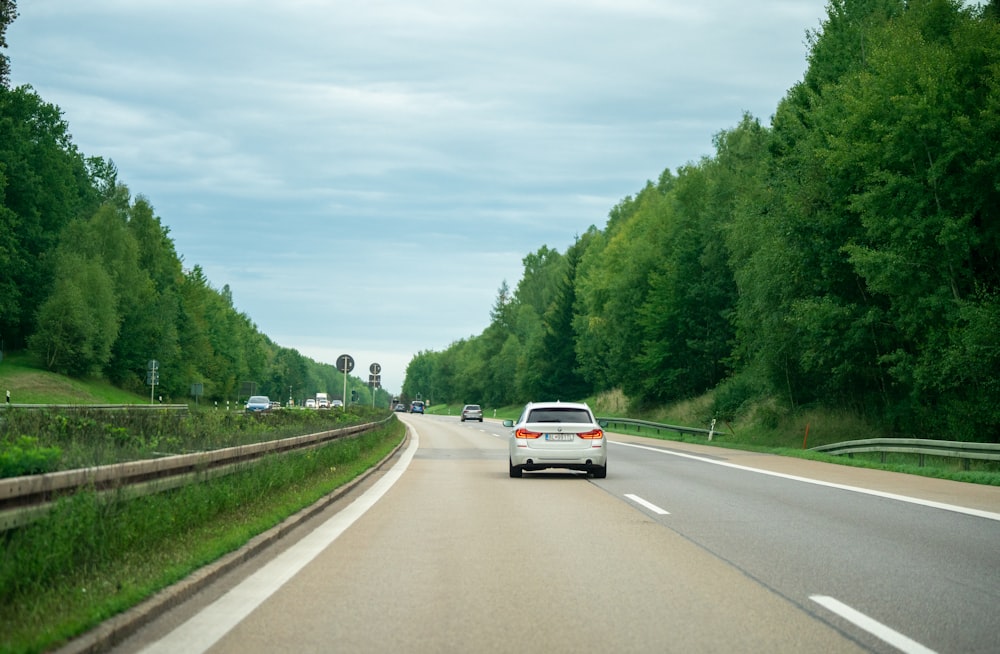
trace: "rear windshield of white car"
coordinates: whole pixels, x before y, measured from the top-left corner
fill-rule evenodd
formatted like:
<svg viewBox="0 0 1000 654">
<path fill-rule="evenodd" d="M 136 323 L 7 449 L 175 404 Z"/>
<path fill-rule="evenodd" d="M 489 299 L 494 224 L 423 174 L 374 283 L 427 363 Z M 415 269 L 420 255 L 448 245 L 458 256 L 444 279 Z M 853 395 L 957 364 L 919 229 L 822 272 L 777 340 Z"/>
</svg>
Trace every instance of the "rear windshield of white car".
<svg viewBox="0 0 1000 654">
<path fill-rule="evenodd" d="M 592 419 L 588 411 L 583 409 L 567 408 L 546 408 L 542 409 L 532 409 L 529 413 L 527 422 L 532 423 L 591 423 Z"/>
</svg>

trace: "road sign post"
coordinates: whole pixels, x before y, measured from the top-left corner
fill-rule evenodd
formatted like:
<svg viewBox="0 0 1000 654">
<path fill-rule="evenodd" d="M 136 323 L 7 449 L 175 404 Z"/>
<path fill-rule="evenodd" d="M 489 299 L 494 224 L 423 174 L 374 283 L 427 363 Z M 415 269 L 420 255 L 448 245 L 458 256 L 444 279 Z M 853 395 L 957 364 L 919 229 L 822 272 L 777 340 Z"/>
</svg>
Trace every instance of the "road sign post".
<svg viewBox="0 0 1000 654">
<path fill-rule="evenodd" d="M 372 407 L 375 408 L 375 401 L 376 389 L 380 387 L 380 375 L 381 367 L 379 363 L 372 363 L 369 368 L 370 372 L 369 382 L 371 386 L 372 398 Z"/>
<path fill-rule="evenodd" d="M 147 383 L 151 385 L 150 404 L 154 404 L 154 397 L 155 387 L 158 383 L 159 371 L 159 362 L 156 360 L 149 360 L 147 366 Z"/>
<path fill-rule="evenodd" d="M 354 360 L 350 355 L 342 354 L 337 358 L 337 366 L 338 370 L 342 371 L 344 375 L 343 396 L 343 410 L 346 411 L 347 401 L 347 375 L 353 370 L 354 364 Z"/>
</svg>

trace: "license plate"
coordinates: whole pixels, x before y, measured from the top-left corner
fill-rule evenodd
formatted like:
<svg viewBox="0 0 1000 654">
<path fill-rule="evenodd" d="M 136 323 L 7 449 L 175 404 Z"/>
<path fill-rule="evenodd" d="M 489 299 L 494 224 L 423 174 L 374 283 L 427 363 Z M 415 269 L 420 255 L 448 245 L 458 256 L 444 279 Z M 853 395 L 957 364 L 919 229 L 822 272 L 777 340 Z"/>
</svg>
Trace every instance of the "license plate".
<svg viewBox="0 0 1000 654">
<path fill-rule="evenodd" d="M 546 434 L 546 440 L 551 441 L 570 441 L 574 440 L 575 436 L 574 434 L 566 434 L 558 433 L 556 434 Z"/>
</svg>

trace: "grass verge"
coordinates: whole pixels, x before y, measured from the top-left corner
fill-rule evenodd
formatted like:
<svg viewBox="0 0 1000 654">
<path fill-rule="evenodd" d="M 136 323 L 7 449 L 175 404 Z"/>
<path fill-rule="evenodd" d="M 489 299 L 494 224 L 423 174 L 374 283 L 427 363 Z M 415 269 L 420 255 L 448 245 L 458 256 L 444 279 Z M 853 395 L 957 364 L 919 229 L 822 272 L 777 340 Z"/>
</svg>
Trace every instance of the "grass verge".
<svg viewBox="0 0 1000 654">
<path fill-rule="evenodd" d="M 80 404 L 84 403 L 107 404 L 124 404 L 149 403 L 149 395 L 142 396 L 117 388 L 105 380 L 97 379 L 74 379 L 44 370 L 33 359 L 30 354 L 22 353 L 5 354 L 0 365 L 0 394 L 6 402 L 6 391 L 10 392 L 11 402 L 17 404 Z"/>
<path fill-rule="evenodd" d="M 175 491 L 126 501 L 121 497 L 101 497 L 89 491 L 66 499 L 45 520 L 0 535 L 0 653 L 43 652 L 83 633 L 233 550 L 353 479 L 378 462 L 402 440 L 405 427 L 394 419 L 384 428 L 309 451 L 276 456 L 236 474 L 191 485 Z"/>
<path fill-rule="evenodd" d="M 924 465 L 918 465 L 918 456 L 901 453 L 888 453 L 884 457 L 877 453 L 849 456 L 835 456 L 799 447 L 792 447 L 771 441 L 766 443 L 759 438 L 753 438 L 748 435 L 738 436 L 732 433 L 714 437 L 710 443 L 705 436 L 689 435 L 666 431 L 656 432 L 648 428 L 640 429 L 629 426 L 616 426 L 615 432 L 637 435 L 661 440 L 706 445 L 716 447 L 773 454 L 819 461 L 841 465 L 883 470 L 970 483 L 1000 486 L 1000 463 L 987 461 L 971 461 L 967 470 L 962 460 L 952 458 L 924 456 Z"/>
<path fill-rule="evenodd" d="M 201 408 L 182 413 L 173 411 L 120 410 L 110 411 L 80 406 L 69 409 L 31 409 L 14 407 L 0 411 L 0 476 L 6 477 L 84 468 L 150 458 L 230 447 L 337 429 L 348 426 L 381 420 L 386 414 L 384 410 L 353 406 L 347 411 L 327 411 L 283 409 L 261 414 Z"/>
</svg>

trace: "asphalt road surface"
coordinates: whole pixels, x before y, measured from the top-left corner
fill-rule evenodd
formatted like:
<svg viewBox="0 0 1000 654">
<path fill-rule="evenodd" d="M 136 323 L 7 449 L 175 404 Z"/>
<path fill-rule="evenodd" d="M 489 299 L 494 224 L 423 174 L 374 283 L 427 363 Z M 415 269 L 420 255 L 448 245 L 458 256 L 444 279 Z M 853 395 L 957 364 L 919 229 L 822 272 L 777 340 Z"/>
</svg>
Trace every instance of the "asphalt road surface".
<svg viewBox="0 0 1000 654">
<path fill-rule="evenodd" d="M 1000 489 L 783 458 L 611 434 L 607 480 L 564 471 L 526 473 L 521 480 L 507 477 L 506 430 L 496 422 L 460 423 L 457 417 L 402 415 L 411 429 L 408 443 L 390 463 L 290 536 L 156 619 L 115 648 L 120 652 L 511 652 L 998 652 L 1000 637 Z"/>
</svg>

